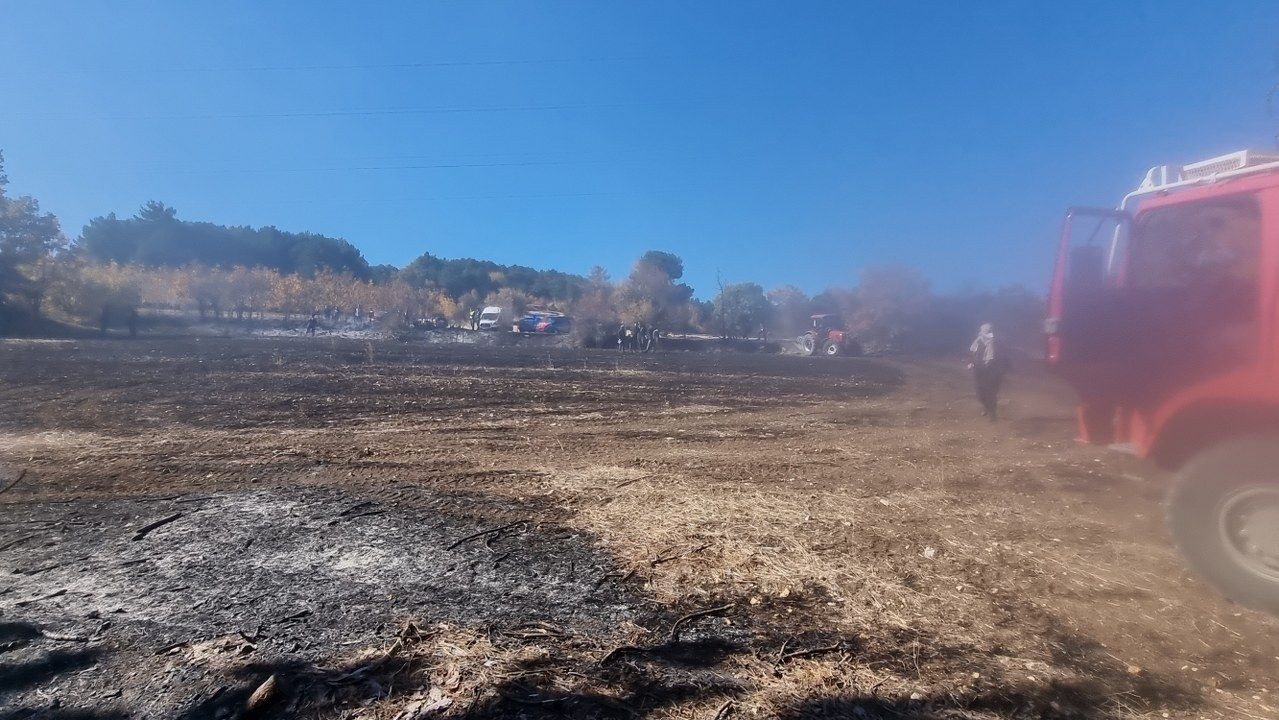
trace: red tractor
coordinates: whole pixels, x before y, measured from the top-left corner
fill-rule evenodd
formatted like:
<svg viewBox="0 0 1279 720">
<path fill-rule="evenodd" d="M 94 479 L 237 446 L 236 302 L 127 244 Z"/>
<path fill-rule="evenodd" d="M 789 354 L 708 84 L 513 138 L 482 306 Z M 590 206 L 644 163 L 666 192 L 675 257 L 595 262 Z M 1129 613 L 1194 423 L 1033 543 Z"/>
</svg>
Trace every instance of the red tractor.
<svg viewBox="0 0 1279 720">
<path fill-rule="evenodd" d="M 813 327 L 797 339 L 804 354 L 811 355 L 821 354 L 829 356 L 860 354 L 860 347 L 845 330 L 841 317 L 835 314 L 816 314 L 811 316 Z"/>
<path fill-rule="evenodd" d="M 1048 364 L 1075 388 L 1080 398 L 1077 414 L 1081 440 L 1130 451 L 1176 473 L 1167 500 L 1167 519 L 1176 545 L 1193 568 L 1233 600 L 1279 613 L 1279 155 L 1244 151 L 1180 167 L 1158 166 L 1114 209 L 1072 207 L 1066 215 L 1050 290 L 1046 324 Z"/>
</svg>

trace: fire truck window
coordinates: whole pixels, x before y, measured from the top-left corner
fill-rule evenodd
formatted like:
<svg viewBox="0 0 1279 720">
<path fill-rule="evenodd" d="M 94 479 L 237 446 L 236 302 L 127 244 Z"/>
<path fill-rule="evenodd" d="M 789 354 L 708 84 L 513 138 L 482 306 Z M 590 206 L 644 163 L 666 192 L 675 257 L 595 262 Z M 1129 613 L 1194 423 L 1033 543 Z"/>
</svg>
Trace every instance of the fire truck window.
<svg viewBox="0 0 1279 720">
<path fill-rule="evenodd" d="M 1254 316 L 1256 311 L 1257 276 L 1260 247 L 1260 221 L 1258 207 L 1249 200 L 1224 202 L 1187 204 L 1154 211 L 1140 221 L 1133 241 L 1129 272 L 1129 287 L 1174 291 L 1200 303 L 1209 303 L 1219 321 L 1246 320 Z"/>
<path fill-rule="evenodd" d="M 1260 217 L 1257 205 L 1249 199 L 1193 203 L 1156 210 L 1139 219 L 1132 238 L 1127 284 L 1151 330 L 1178 344 L 1185 362 L 1216 371 L 1246 363 L 1254 352 L 1258 293 L 1258 276 L 1260 245 Z"/>
</svg>

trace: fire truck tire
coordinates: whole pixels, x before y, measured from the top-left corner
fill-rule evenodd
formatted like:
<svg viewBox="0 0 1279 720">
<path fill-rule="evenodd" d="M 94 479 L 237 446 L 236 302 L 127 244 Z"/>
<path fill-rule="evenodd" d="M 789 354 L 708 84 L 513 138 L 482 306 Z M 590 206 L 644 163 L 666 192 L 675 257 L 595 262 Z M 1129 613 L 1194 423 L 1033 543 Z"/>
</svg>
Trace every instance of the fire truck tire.
<svg viewBox="0 0 1279 720">
<path fill-rule="evenodd" d="M 1191 459 L 1178 473 L 1167 499 L 1167 521 L 1176 546 L 1193 570 L 1229 598 L 1243 605 L 1279 614 L 1279 434 L 1242 437 L 1215 445 Z"/>
</svg>

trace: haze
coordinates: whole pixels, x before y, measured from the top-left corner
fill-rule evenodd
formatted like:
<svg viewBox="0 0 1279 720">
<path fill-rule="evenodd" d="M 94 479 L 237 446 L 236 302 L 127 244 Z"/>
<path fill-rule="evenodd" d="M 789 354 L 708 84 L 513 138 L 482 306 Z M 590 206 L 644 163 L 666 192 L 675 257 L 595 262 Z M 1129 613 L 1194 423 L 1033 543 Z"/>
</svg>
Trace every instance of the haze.
<svg viewBox="0 0 1279 720">
<path fill-rule="evenodd" d="M 3 9 L 4 39 L 0 51 L 0 143 L 15 190 L 38 197 L 72 238 L 90 218 L 112 212 L 128 217 L 149 199 L 165 202 L 186 219 L 314 232 L 350 240 L 373 263 L 403 265 L 424 252 L 583 273 L 598 263 L 620 278 L 640 253 L 655 247 L 679 253 L 698 297 L 711 297 L 716 281 L 796 285 L 810 292 L 853 282 L 860 267 L 893 262 L 917 266 L 940 288 L 1020 282 L 1042 291 L 1061 210 L 1071 203 L 1112 205 L 1152 164 L 1187 162 L 1245 146 L 1272 147 L 1276 124 L 1266 102 L 1276 78 L 1274 36 L 1279 4 L 1233 1 L 1229 13 L 1202 3 L 998 4 L 714 3 L 389 3 L 376 5 L 228 2 L 219 4 L 11 2 Z"/>
</svg>

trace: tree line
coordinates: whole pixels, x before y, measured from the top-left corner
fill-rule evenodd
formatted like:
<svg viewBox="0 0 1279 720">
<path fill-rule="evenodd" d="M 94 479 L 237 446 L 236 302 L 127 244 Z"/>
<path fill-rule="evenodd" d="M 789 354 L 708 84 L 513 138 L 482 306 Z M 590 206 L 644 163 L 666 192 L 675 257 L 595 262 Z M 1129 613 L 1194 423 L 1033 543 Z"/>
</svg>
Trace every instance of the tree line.
<svg viewBox="0 0 1279 720">
<path fill-rule="evenodd" d="M 92 219 L 73 241 L 65 236 L 55 216 L 42 211 L 34 197 L 9 195 L 0 155 L 0 335 L 33 331 L 48 319 L 83 324 L 139 308 L 197 312 L 201 317 L 246 319 L 272 316 L 288 323 L 323 308 L 370 312 L 401 319 L 444 317 L 461 324 L 478 308 L 496 304 L 517 315 L 533 307 L 569 311 L 586 340 L 607 337 L 621 324 L 641 323 L 671 332 L 700 332 L 725 338 L 794 337 L 809 327 L 813 313 L 835 313 L 865 348 L 874 351 L 947 352 L 962 344 L 977 323 L 989 321 L 1002 325 L 1006 337 L 1035 341 L 1043 308 L 1039 297 L 1022 287 L 938 295 L 915 269 L 896 266 L 866 268 L 852 286 L 831 288 L 812 297 L 792 285 L 767 290 L 752 282 L 720 284 L 711 300 L 698 300 L 684 278 L 684 261 L 673 253 L 653 249 L 638 257 L 627 275 L 616 282 L 598 265 L 585 276 L 469 258 L 447 259 L 425 253 L 402 268 L 369 264 L 359 250 L 345 240 L 314 234 L 181 220 L 165 203 L 149 202 L 132 217 L 121 219 L 112 214 Z"/>
</svg>

